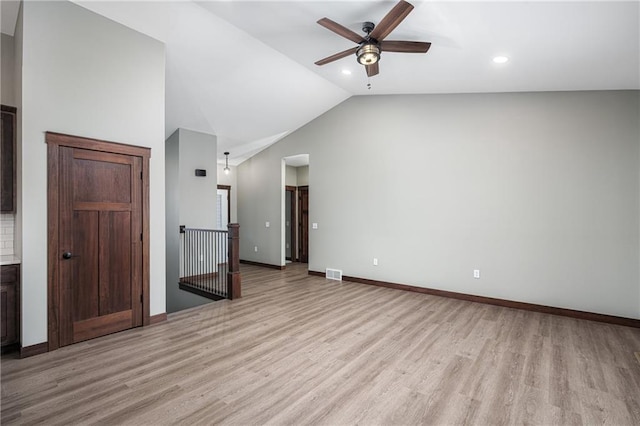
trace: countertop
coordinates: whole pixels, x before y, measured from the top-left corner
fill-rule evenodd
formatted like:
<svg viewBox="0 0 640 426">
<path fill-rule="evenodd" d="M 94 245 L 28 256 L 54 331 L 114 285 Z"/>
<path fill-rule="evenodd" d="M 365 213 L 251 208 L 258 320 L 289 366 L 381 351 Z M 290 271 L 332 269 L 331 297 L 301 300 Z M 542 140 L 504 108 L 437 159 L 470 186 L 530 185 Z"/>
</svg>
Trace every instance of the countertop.
<svg viewBox="0 0 640 426">
<path fill-rule="evenodd" d="M 4 255 L 0 256 L 0 266 L 9 265 L 20 264 L 21 260 L 17 257 L 13 255 Z"/>
</svg>

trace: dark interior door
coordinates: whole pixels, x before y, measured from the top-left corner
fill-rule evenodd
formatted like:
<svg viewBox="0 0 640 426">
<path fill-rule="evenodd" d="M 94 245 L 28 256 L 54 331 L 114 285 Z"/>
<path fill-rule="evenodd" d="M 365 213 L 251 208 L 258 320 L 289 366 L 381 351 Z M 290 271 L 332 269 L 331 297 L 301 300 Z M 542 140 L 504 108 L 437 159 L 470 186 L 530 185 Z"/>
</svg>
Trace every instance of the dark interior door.
<svg viewBox="0 0 640 426">
<path fill-rule="evenodd" d="M 299 260 L 304 263 L 308 263 L 308 243 L 309 221 L 309 193 L 308 186 L 298 187 L 299 199 Z"/>
<path fill-rule="evenodd" d="M 294 186 L 285 186 L 285 243 L 289 246 L 285 246 L 285 259 L 294 262 L 298 261 L 296 242 L 296 230 L 298 226 L 296 219 L 296 194 L 297 188 Z"/>
<path fill-rule="evenodd" d="M 60 293 L 60 346 L 143 325 L 142 282 L 142 161 L 140 157 L 68 147 L 60 147 L 59 253 Z"/>
<path fill-rule="evenodd" d="M 15 170 L 16 165 L 15 138 L 15 130 L 16 108 L 2 105 L 0 107 L 1 122 L 0 127 L 1 127 L 0 164 L 0 173 L 1 177 L 0 184 L 0 211 L 5 212 L 15 212 Z"/>
</svg>

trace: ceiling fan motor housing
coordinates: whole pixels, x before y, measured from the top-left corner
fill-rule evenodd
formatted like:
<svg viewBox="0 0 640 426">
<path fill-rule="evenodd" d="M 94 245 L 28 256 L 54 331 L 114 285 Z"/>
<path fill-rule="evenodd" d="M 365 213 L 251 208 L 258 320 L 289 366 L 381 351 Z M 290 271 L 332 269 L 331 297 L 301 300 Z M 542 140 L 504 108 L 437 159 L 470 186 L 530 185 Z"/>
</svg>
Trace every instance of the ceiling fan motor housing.
<svg viewBox="0 0 640 426">
<path fill-rule="evenodd" d="M 368 22 L 364 22 L 361 30 L 368 34 L 367 35 L 371 33 L 375 27 L 375 24 L 372 22 L 366 21 Z"/>
</svg>

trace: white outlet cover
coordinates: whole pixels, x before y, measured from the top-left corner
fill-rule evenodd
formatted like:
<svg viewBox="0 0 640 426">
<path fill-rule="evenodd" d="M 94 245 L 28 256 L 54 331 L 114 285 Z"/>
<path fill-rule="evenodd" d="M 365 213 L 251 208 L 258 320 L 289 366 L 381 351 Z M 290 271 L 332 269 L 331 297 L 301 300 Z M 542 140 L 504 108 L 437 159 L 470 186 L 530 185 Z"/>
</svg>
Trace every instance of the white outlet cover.
<svg viewBox="0 0 640 426">
<path fill-rule="evenodd" d="M 266 221 L 268 222 L 265 222 L 265 227 L 268 228 L 270 227 L 270 222 Z"/>
<path fill-rule="evenodd" d="M 312 223 L 312 229 L 318 229 L 318 224 L 316 223 Z"/>
</svg>

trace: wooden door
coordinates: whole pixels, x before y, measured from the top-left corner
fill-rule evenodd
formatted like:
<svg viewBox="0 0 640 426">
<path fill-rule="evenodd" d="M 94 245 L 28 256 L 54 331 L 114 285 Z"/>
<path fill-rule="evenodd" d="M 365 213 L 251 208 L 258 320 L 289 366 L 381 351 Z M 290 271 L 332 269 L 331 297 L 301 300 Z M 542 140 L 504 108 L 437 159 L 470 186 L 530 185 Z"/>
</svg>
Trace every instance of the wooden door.
<svg viewBox="0 0 640 426">
<path fill-rule="evenodd" d="M 308 243 L 309 221 L 309 193 L 308 186 L 298 186 L 299 200 L 299 260 L 304 263 L 308 263 Z"/>
<path fill-rule="evenodd" d="M 1 137 L 0 148 L 0 171 L 1 175 L 0 188 L 0 212 L 15 212 L 16 176 L 16 139 L 15 135 L 16 117 L 17 108 L 1 105 L 0 108 L 1 119 L 0 130 Z"/>
<path fill-rule="evenodd" d="M 296 243 L 296 230 L 297 226 L 296 217 L 296 196 L 297 188 L 294 186 L 285 186 L 285 193 L 286 197 L 285 206 L 286 211 L 285 222 L 285 244 L 289 244 L 289 250 L 285 250 L 285 259 L 294 262 L 298 262 Z M 288 224 L 286 220 L 288 217 Z"/>
<path fill-rule="evenodd" d="M 57 247 L 50 246 L 56 253 L 50 255 L 50 262 L 55 258 L 58 281 L 53 288 L 54 303 L 58 304 L 58 318 L 53 319 L 58 329 L 58 344 L 54 348 L 143 325 L 145 316 L 144 309 L 149 297 L 143 298 L 145 267 L 149 249 L 145 250 L 143 233 L 145 218 L 143 192 L 145 158 L 135 155 L 94 150 L 89 147 L 59 146 L 55 149 L 57 157 L 58 205 Z M 52 336 L 50 304 L 50 341 Z"/>
</svg>

